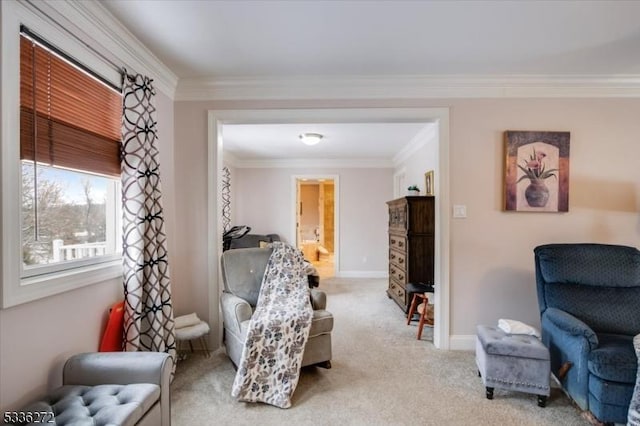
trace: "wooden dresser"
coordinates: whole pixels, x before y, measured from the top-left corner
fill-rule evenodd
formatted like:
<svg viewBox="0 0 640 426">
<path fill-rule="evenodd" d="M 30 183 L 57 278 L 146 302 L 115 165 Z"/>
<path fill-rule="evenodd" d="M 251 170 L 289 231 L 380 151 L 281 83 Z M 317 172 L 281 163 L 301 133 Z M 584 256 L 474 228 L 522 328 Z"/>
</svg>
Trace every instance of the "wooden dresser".
<svg viewBox="0 0 640 426">
<path fill-rule="evenodd" d="M 407 313 L 411 301 L 405 291 L 406 284 L 411 282 L 415 283 L 420 282 L 427 284 L 434 284 L 434 260 L 435 200 L 434 196 L 408 196 L 387 202 L 389 210 L 389 285 L 387 294 Z"/>
</svg>

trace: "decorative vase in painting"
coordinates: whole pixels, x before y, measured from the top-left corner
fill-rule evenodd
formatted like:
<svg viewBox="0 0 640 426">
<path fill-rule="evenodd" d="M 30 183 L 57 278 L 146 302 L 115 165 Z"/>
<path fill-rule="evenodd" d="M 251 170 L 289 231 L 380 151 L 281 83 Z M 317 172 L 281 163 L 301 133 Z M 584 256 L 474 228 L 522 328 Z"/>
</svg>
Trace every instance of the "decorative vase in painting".
<svg viewBox="0 0 640 426">
<path fill-rule="evenodd" d="M 543 207 L 547 204 L 549 197 L 549 190 L 545 183 L 543 179 L 531 179 L 530 183 L 525 191 L 525 197 L 529 206 L 534 207 Z"/>
</svg>

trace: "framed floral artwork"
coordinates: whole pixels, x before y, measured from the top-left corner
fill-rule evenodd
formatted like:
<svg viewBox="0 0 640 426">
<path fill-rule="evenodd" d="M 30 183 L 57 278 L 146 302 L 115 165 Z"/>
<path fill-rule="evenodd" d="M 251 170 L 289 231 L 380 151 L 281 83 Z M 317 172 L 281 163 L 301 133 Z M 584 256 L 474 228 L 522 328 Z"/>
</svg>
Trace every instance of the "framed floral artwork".
<svg viewBox="0 0 640 426">
<path fill-rule="evenodd" d="M 505 180 L 505 211 L 552 212 L 567 212 L 569 207 L 569 158 L 570 132 L 542 131 L 504 131 L 506 157 Z"/>
</svg>

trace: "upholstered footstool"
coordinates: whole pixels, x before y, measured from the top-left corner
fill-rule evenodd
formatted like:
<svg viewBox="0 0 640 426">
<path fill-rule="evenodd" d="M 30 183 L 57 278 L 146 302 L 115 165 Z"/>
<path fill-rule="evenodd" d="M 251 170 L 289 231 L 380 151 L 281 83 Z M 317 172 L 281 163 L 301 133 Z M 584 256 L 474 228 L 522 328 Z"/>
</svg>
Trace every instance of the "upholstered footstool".
<svg viewBox="0 0 640 426">
<path fill-rule="evenodd" d="M 550 390 L 550 362 L 549 351 L 536 336 L 521 334 L 508 334 L 496 327 L 478 325 L 476 339 L 476 364 L 486 390 L 486 399 L 493 399 L 494 388 L 519 391 L 538 395 L 538 406 L 545 407 Z"/>
<path fill-rule="evenodd" d="M 175 329 L 178 353 L 178 359 L 186 359 L 186 354 L 182 348 L 185 342 L 189 345 L 191 352 L 194 352 L 193 341 L 198 340 L 204 352 L 205 357 L 209 357 L 209 351 L 206 339 L 206 335 L 210 332 L 210 326 L 204 321 L 200 320 L 196 313 L 193 313 L 176 317 L 175 318 Z"/>
</svg>

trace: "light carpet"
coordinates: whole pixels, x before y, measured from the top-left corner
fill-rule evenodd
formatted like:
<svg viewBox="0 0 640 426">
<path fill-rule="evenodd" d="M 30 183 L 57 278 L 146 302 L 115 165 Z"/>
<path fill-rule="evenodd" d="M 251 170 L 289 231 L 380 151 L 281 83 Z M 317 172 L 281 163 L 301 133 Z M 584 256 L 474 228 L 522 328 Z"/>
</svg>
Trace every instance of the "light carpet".
<svg viewBox="0 0 640 426">
<path fill-rule="evenodd" d="M 172 384 L 172 424 L 176 426 L 208 425 L 424 425 L 589 425 L 578 409 L 559 388 L 554 386 L 546 408 L 537 407 L 536 395 L 496 390 L 493 400 L 487 400 L 474 360 L 474 353 L 469 351 L 444 351 L 435 349 L 431 342 L 432 332 L 426 327 L 421 341 L 416 340 L 417 322 L 408 327 L 402 310 L 386 296 L 387 281 L 383 279 L 349 279 L 330 278 L 321 281 L 321 288 L 328 293 L 328 309 L 334 316 L 332 369 L 327 370 L 315 367 L 304 367 L 289 410 L 263 404 L 237 402 L 230 395 L 235 373 L 233 366 L 222 350 L 205 359 L 201 354 L 192 354 L 178 364 L 175 378 Z"/>
</svg>

